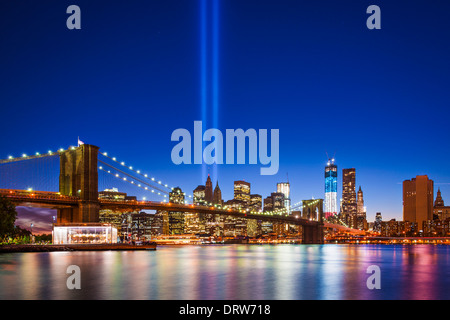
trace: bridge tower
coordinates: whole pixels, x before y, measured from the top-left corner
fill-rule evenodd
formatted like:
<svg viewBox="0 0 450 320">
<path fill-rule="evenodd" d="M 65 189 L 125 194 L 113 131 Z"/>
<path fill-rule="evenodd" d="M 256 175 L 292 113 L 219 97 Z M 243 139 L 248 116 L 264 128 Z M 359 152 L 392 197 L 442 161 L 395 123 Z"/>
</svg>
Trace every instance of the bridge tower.
<svg viewBox="0 0 450 320">
<path fill-rule="evenodd" d="M 97 163 L 99 147 L 82 143 L 79 147 L 67 150 L 60 153 L 60 168 L 59 191 L 62 195 L 71 196 L 75 196 L 80 198 L 78 207 L 58 209 L 58 223 L 72 223 L 87 222 L 85 223 L 99 222 L 98 178 L 98 170 Z"/>
<path fill-rule="evenodd" d="M 303 230 L 302 243 L 307 244 L 324 244 L 324 225 L 321 221 L 317 224 L 313 225 L 309 226 L 310 225 L 305 225 L 303 226 Z"/>
</svg>

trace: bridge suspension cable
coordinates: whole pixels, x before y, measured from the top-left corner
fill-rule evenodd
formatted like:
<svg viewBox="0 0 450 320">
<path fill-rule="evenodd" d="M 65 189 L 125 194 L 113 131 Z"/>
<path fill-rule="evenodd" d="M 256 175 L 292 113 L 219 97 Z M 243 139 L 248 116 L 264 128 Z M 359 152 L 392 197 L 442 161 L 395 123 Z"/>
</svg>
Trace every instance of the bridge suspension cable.
<svg viewBox="0 0 450 320">
<path fill-rule="evenodd" d="M 25 154 L 25 153 L 20 156 L 21 157 L 15 157 L 11 155 L 8 156 L 7 159 L 2 159 L 0 160 L 0 164 L 4 164 L 16 162 L 21 161 L 37 159 L 48 157 L 59 156 L 59 153 L 64 151 L 64 149 L 60 149 L 56 152 L 54 152 L 50 150 L 46 153 L 40 154 L 42 153 L 37 152 L 33 155 Z"/>
<path fill-rule="evenodd" d="M 130 180 L 126 177 L 120 175 L 116 173 L 111 172 L 111 170 L 107 170 L 101 166 L 98 169 L 122 181 L 124 181 L 134 186 L 150 192 L 162 196 L 167 199 L 167 192 L 162 192 L 166 194 L 161 194 L 160 190 L 156 189 L 159 192 L 155 192 L 155 188 L 146 184 L 145 185 L 147 186 L 143 186 L 139 183 L 136 183 L 132 180 Z M 125 175 L 129 177 L 129 175 L 125 174 L 123 175 Z M 132 176 L 131 179 L 135 179 Z"/>
<path fill-rule="evenodd" d="M 120 162 L 119 162 L 116 157 L 113 157 L 109 156 L 107 152 L 103 152 L 105 153 L 99 153 L 99 155 L 101 155 L 107 158 L 121 166 L 128 169 L 129 170 L 154 183 L 158 184 L 162 187 L 172 190 L 174 189 L 173 187 L 169 187 L 168 184 L 163 184 L 161 180 L 157 180 L 153 177 L 149 178 L 149 174 L 145 173 L 143 173 L 139 170 L 136 169 L 132 166 L 126 166 L 124 161 Z M 101 161 L 100 158 L 99 161 Z M 116 168 L 115 168 L 115 169 L 119 170 Z"/>
<path fill-rule="evenodd" d="M 139 178 L 137 178 L 128 173 L 109 164 L 101 160 L 98 160 L 98 162 L 112 169 L 117 171 L 130 178 L 134 180 L 138 181 L 143 184 L 153 189 L 160 191 L 160 192 L 168 195 L 169 193 L 169 192 L 158 187 L 154 186 L 147 182 Z M 98 168 L 101 170 L 104 168 L 101 166 Z"/>
<path fill-rule="evenodd" d="M 59 191 L 59 164 L 58 153 L 54 154 L 38 155 L 30 156 L 24 155 L 20 158 L 13 158 L 6 160 L 0 162 L 0 188 L 9 189 L 31 190 L 50 191 Z"/>
</svg>

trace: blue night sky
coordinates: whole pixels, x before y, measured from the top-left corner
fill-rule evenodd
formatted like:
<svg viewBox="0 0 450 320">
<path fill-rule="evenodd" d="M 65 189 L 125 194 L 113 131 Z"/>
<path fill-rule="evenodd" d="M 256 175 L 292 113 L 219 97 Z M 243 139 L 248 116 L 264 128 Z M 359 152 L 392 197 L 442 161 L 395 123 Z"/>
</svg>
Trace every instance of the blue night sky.
<svg viewBox="0 0 450 320">
<path fill-rule="evenodd" d="M 179 186 L 189 194 L 211 174 L 214 182 L 218 179 L 225 200 L 232 198 L 234 179 L 252 182 L 252 191 L 265 197 L 289 176 L 292 202 L 324 196 L 324 168 L 328 153 L 335 156 L 338 167 L 338 198 L 341 198 L 342 168 L 356 168 L 357 186 L 362 185 L 369 222 L 373 221 L 376 212 L 382 212 L 383 220 L 402 219 L 402 181 L 426 173 L 435 183 L 435 194 L 439 186 L 445 202 L 450 203 L 449 139 L 450 63 L 449 19 L 450 3 L 442 1 L 354 1 L 244 0 L 40 1 L 5 0 L 0 2 L 0 106 L 2 114 L 0 158 L 76 145 L 78 136 L 86 143 L 100 146 L 100 150 L 150 174 L 170 186 Z M 232 129 L 280 129 L 280 166 L 277 176 L 260 176 L 260 165 L 223 165 L 207 169 L 201 165 L 174 165 L 171 160 L 171 150 L 177 144 L 170 139 L 174 129 L 184 128 L 193 133 L 194 120 L 204 120 L 205 128 Z M 366 27 L 367 7 L 373 3 L 381 7 L 381 30 L 370 30 Z M 67 7 L 73 3 L 81 8 L 81 30 L 70 30 L 66 28 Z M 109 187 L 123 187 L 111 181 Z M 123 191 L 134 193 L 132 188 Z"/>
</svg>

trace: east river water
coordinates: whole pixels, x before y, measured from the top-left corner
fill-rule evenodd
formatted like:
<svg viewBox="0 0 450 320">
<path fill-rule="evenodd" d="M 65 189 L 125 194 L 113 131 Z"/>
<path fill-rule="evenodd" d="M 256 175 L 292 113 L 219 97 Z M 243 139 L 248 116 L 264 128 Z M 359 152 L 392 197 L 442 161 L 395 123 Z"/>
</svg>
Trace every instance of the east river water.
<svg viewBox="0 0 450 320">
<path fill-rule="evenodd" d="M 450 246 L 440 245 L 327 245 L 215 245 L 193 246 L 159 246 L 156 251 L 55 252 L 45 253 L 0 253 L 0 299 L 99 299 L 204 300 L 212 299 L 227 300 L 291 300 L 314 299 L 326 300 L 363 299 L 450 299 Z M 67 279 L 72 275 L 66 272 L 71 264 L 80 267 L 79 280 L 81 289 L 67 289 Z M 367 280 L 372 274 L 367 272 L 370 266 L 378 266 L 380 271 L 380 289 L 368 289 Z"/>
</svg>

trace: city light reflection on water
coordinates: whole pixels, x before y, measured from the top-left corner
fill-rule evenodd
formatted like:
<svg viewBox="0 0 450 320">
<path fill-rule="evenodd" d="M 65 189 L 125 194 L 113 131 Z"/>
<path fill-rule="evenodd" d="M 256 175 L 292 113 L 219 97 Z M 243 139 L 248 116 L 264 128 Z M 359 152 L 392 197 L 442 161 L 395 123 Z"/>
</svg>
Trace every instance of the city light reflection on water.
<svg viewBox="0 0 450 320">
<path fill-rule="evenodd" d="M 317 299 L 449 299 L 450 273 L 449 246 L 413 245 L 409 246 L 393 245 L 218 245 L 214 246 L 160 246 L 157 251 L 131 251 L 28 253 L 0 254 L 0 299 L 156 299 L 167 300 L 178 299 L 201 300 L 213 299 L 286 300 Z M 69 290 L 65 284 L 69 275 L 65 272 L 69 265 L 78 265 L 81 270 L 81 290 Z M 381 273 L 381 290 L 368 290 L 366 283 L 368 277 L 367 268 L 372 265 L 380 266 Z"/>
</svg>

